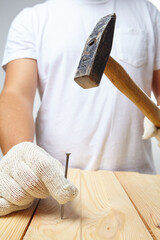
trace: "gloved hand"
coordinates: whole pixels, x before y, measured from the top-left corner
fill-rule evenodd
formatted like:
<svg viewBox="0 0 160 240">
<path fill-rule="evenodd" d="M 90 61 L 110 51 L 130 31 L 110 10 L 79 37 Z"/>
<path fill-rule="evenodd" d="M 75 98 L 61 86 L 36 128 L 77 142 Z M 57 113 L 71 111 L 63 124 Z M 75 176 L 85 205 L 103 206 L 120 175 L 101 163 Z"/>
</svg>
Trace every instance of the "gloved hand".
<svg viewBox="0 0 160 240">
<path fill-rule="evenodd" d="M 142 137 L 144 139 L 148 139 L 152 137 L 155 137 L 158 141 L 158 145 L 160 148 L 160 128 L 157 128 L 146 116 L 144 119 L 144 133 Z M 160 110 L 160 105 L 159 108 Z"/>
<path fill-rule="evenodd" d="M 76 187 L 66 179 L 64 177 L 64 168 L 59 161 L 50 156 L 49 154 L 35 144 L 30 142 L 23 142 L 16 145 L 4 156 L 0 162 L 0 216 L 6 215 L 14 211 L 25 209 L 31 206 L 35 198 L 45 198 L 51 195 L 55 199 L 61 204 L 63 204 L 74 199 L 78 193 L 78 191 Z"/>
</svg>

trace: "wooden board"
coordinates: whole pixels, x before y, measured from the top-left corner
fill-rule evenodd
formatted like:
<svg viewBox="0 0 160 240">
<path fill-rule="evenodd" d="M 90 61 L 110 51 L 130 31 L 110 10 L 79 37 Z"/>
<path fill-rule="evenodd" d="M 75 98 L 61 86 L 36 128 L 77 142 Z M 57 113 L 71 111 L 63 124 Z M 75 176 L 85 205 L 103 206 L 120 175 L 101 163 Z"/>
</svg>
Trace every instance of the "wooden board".
<svg viewBox="0 0 160 240">
<path fill-rule="evenodd" d="M 52 199 L 42 200 L 36 212 L 33 220 L 24 238 L 26 240 L 33 240 L 66 239 L 67 235 L 69 239 L 82 240 L 87 240 L 94 239 L 99 240 L 101 239 L 106 240 L 126 239 L 137 240 L 135 239 L 147 240 L 152 239 L 149 233 L 140 217 L 130 201 L 122 187 L 112 172 L 107 172 L 101 171 L 97 172 L 85 171 L 80 173 L 79 171 L 70 175 L 70 178 L 80 190 L 80 195 L 74 202 L 65 207 L 66 220 L 60 220 L 60 209 L 58 204 Z M 76 217 L 75 216 L 75 210 L 77 210 Z"/>
<path fill-rule="evenodd" d="M 131 240 L 147 240 L 152 239 L 149 233 L 140 217 L 130 201 L 122 187 L 112 172 L 99 171 L 97 172 L 83 172 L 82 177 L 81 184 L 81 188 L 82 220 L 83 218 L 81 229 L 82 227 L 82 240 L 91 240 L 93 239 L 98 240 L 118 240 L 122 239 Z"/>
<path fill-rule="evenodd" d="M 60 206 L 54 199 L 50 197 L 41 201 L 33 219 L 27 232 L 24 238 L 24 240 L 50 240 L 48 239 L 61 240 L 72 239 L 81 240 L 80 237 L 80 230 L 81 214 L 80 193 L 77 198 L 72 202 L 67 203 L 64 207 L 64 219 L 60 219 Z M 76 185 L 79 190 L 80 188 L 80 170 L 75 170 L 69 169 L 68 175 L 68 179 L 70 179 Z"/>
<path fill-rule="evenodd" d="M 136 173 L 118 172 L 115 174 L 127 193 L 142 219 L 153 238 L 159 240 L 160 238 L 160 176 L 152 175 L 148 175 Z"/>
<path fill-rule="evenodd" d="M 37 205 L 39 201 L 37 200 L 36 199 L 34 203 L 29 209 L 9 214 L 9 215 L 4 217 L 0 217 L 0 240 L 21 240 L 25 234 L 26 231 L 29 225 Z"/>
<path fill-rule="evenodd" d="M 77 169 L 69 169 L 68 178 L 79 188 L 79 196 L 72 202 L 65 204 L 64 220 L 61 220 L 60 215 L 60 205 L 51 197 L 41 200 L 36 209 L 36 204 L 27 210 L 22 211 L 0 218 L 0 240 L 66 240 L 152 240 L 160 240 L 160 175 L 156 176 L 134 173 L 120 172 L 116 173 L 105 171 L 99 171 L 95 172 L 91 171 L 81 171 Z"/>
</svg>

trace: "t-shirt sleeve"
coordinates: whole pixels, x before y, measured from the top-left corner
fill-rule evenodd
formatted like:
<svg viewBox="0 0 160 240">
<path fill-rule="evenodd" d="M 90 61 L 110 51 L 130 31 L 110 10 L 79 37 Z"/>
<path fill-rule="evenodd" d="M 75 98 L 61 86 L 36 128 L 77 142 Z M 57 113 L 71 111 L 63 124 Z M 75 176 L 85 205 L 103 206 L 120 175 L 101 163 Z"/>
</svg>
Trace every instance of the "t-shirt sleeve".
<svg viewBox="0 0 160 240">
<path fill-rule="evenodd" d="M 2 66 L 4 70 L 5 70 L 7 63 L 8 63 L 13 60 L 23 58 L 30 58 L 37 59 L 36 53 L 35 38 L 35 33 L 33 29 L 33 25 L 34 23 L 30 8 L 26 8 L 19 13 L 13 21 L 11 25 L 9 30 L 3 58 L 2 62 Z"/>
<path fill-rule="evenodd" d="M 148 6 L 151 18 L 152 18 L 153 29 L 154 33 L 155 47 L 155 51 L 154 66 L 154 70 L 159 70 L 160 68 L 160 12 L 158 10 L 152 3 L 148 2 Z"/>
</svg>

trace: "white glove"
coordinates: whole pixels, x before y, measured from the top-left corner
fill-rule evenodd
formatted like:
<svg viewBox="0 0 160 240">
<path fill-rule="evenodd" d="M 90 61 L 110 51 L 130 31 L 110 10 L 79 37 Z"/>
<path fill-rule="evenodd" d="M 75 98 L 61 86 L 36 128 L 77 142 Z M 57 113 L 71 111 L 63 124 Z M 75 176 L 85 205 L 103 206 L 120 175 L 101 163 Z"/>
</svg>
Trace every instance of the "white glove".
<svg viewBox="0 0 160 240">
<path fill-rule="evenodd" d="M 144 119 L 144 133 L 142 137 L 144 139 L 148 139 L 152 137 L 155 137 L 158 141 L 158 145 L 160 148 L 160 128 L 157 128 L 146 116 Z M 160 105 L 159 108 L 160 110 Z"/>
<path fill-rule="evenodd" d="M 64 177 L 64 168 L 59 161 L 50 156 L 49 154 L 35 144 L 30 142 L 24 142 L 14 146 L 2 159 L 0 162 L 0 216 L 6 215 L 14 211 L 25 209 L 31 206 L 35 198 L 45 198 L 51 195 L 55 199 L 61 204 L 63 204 L 74 199 L 78 193 L 78 191 L 76 187 L 66 179 Z"/>
</svg>

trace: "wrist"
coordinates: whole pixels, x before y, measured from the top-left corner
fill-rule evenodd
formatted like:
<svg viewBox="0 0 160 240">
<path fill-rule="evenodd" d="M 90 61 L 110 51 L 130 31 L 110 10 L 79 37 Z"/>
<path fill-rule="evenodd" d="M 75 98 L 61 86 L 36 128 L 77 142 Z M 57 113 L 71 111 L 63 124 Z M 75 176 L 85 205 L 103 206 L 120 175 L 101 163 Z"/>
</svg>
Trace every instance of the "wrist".
<svg viewBox="0 0 160 240">
<path fill-rule="evenodd" d="M 157 99 L 157 106 L 159 106 L 160 108 L 160 94 Z"/>
</svg>

